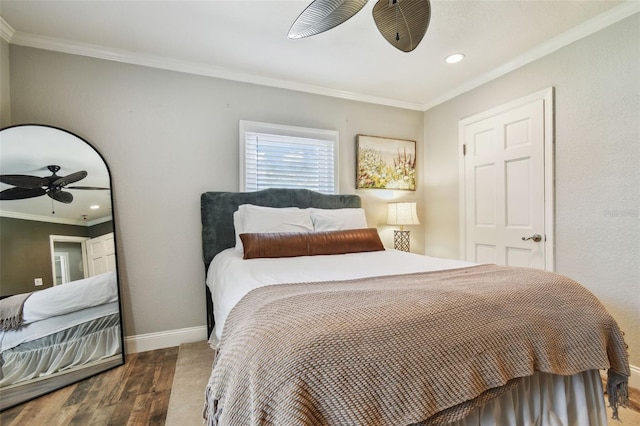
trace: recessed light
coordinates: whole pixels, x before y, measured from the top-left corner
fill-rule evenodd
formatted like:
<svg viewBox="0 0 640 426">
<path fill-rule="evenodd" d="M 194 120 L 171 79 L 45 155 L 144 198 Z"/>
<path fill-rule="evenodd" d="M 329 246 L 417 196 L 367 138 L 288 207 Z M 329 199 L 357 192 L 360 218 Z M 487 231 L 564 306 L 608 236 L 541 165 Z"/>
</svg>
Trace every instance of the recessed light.
<svg viewBox="0 0 640 426">
<path fill-rule="evenodd" d="M 451 55 L 450 55 L 445 58 L 445 61 L 450 64 L 458 63 L 464 59 L 465 55 L 461 53 L 456 53 Z"/>
<path fill-rule="evenodd" d="M 92 205 L 91 204 L 90 209 L 95 210 L 100 208 L 100 206 L 98 205 Z"/>
</svg>

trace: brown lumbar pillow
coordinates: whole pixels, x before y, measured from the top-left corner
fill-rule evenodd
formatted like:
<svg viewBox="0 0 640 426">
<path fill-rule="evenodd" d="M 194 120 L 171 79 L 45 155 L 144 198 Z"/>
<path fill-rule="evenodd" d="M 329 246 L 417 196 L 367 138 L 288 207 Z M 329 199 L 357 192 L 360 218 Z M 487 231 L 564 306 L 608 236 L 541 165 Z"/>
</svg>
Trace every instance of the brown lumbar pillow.
<svg viewBox="0 0 640 426">
<path fill-rule="evenodd" d="M 300 256 L 327 255 L 377 251 L 383 251 L 384 247 L 375 228 L 358 229 L 320 232 L 305 232 L 299 233 L 293 232 L 271 233 L 245 233 L 240 235 L 244 248 L 244 259 L 263 258 L 295 257 Z"/>
</svg>

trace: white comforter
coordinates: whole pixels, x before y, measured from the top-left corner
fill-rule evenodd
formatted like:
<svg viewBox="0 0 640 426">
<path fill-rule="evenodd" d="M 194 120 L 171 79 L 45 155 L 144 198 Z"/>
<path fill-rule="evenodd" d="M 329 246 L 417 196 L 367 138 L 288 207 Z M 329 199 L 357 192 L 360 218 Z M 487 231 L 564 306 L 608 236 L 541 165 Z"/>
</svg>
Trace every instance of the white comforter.
<svg viewBox="0 0 640 426">
<path fill-rule="evenodd" d="M 473 263 L 457 260 L 436 258 L 393 250 L 389 250 L 374 252 L 319 256 L 308 256 L 287 258 L 243 260 L 242 254 L 231 248 L 223 251 L 214 258 L 210 265 L 207 276 L 207 284 L 212 294 L 214 309 L 215 327 L 209 341 L 212 346 L 216 346 L 221 337 L 223 325 L 230 311 L 241 299 L 246 294 L 255 288 L 280 283 L 318 282 L 336 280 L 344 280 L 376 276 L 423 272 L 458 268 L 475 265 Z"/>
<path fill-rule="evenodd" d="M 97 318 L 119 312 L 117 282 L 115 271 L 102 274 L 34 292 L 25 302 L 23 309 L 23 324 L 18 329 L 0 332 L 0 351 L 8 350 L 22 343 L 28 342 Z"/>
<path fill-rule="evenodd" d="M 90 307 L 117 301 L 117 283 L 115 271 L 102 274 L 64 284 L 56 286 L 35 292 L 26 300 L 23 310 L 23 324 L 27 324 L 52 317 L 78 311 Z"/>
</svg>

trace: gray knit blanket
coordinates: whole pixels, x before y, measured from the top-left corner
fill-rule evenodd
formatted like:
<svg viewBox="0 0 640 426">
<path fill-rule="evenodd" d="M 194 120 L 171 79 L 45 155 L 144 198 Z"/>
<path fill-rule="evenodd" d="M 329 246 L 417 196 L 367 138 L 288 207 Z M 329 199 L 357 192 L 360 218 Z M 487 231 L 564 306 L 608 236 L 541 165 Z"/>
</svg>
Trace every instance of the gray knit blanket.
<svg viewBox="0 0 640 426">
<path fill-rule="evenodd" d="M 462 269 L 334 282 L 273 285 L 252 290 L 234 307 L 227 318 L 218 352 L 207 388 L 204 416 L 208 425 L 379 425 L 444 424 L 464 418 L 470 411 L 502 393 L 519 379 L 540 371 L 560 375 L 572 375 L 586 370 L 607 369 L 619 382 L 612 386 L 614 410 L 619 399 L 624 399 L 624 390 L 630 372 L 623 334 L 599 301 L 584 287 L 564 276 L 534 269 L 482 265 Z"/>
<path fill-rule="evenodd" d="M 22 325 L 23 318 L 22 316 L 24 305 L 27 299 L 32 294 L 31 292 L 11 296 L 4 299 L 0 300 L 0 330 L 7 331 L 18 328 Z"/>
</svg>

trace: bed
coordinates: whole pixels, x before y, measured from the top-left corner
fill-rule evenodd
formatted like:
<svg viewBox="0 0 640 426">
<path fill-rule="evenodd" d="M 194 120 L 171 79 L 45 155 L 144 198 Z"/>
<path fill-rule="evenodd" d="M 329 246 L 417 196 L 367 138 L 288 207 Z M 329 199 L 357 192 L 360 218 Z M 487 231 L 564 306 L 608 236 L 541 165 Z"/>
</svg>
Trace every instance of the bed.
<svg viewBox="0 0 640 426">
<path fill-rule="evenodd" d="M 11 321 L 6 319 L 0 334 L 0 410 L 27 398 L 39 395 L 48 386 L 55 388 L 91 374 L 92 369 L 95 373 L 122 363 L 122 357 L 117 279 L 114 271 L 102 274 L 27 294 L 15 296 L 1 300 L 4 314 L 9 310 L 8 303 L 14 303 L 13 309 L 21 313 Z M 56 382 L 45 380 L 54 377 L 60 378 Z"/>
<path fill-rule="evenodd" d="M 614 410 L 625 401 L 629 367 L 623 337 L 615 322 L 590 292 L 566 277 L 542 271 L 474 264 L 450 259 L 439 259 L 386 249 L 353 213 L 360 211 L 360 198 L 353 195 L 324 195 L 305 190 L 274 189 L 249 193 L 207 192 L 201 197 L 204 263 L 207 274 L 207 320 L 211 344 L 217 353 L 206 393 L 204 414 L 207 424 L 359 424 L 363 425 L 434 424 L 608 424 L 599 370 L 608 370 L 607 397 Z M 242 223 L 242 209 L 252 209 L 250 224 Z"/>
</svg>

